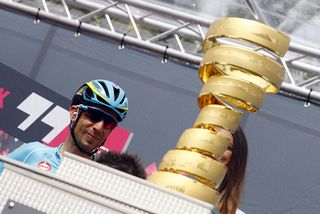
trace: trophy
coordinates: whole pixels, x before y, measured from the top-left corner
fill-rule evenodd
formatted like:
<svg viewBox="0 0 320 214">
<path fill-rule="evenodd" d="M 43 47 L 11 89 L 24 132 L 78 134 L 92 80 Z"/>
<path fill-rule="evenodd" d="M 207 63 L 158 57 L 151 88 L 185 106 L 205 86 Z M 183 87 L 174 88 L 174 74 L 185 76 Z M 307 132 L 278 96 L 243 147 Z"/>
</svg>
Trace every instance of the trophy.
<svg viewBox="0 0 320 214">
<path fill-rule="evenodd" d="M 278 58 L 284 56 L 289 46 L 290 38 L 282 33 L 264 24 L 255 21 L 239 18 L 224 18 L 214 22 L 210 27 L 203 42 L 203 49 L 204 55 L 199 70 L 199 75 L 204 84 L 198 96 L 198 104 L 200 112 L 192 128 L 186 129 L 180 137 L 174 150 L 169 150 L 164 156 L 157 171 L 148 176 L 147 180 L 156 184 L 182 193 L 217 206 L 221 194 L 216 190 L 224 178 L 228 169 L 220 160 L 229 145 L 229 140 L 218 131 L 223 129 L 232 133 L 238 128 L 243 114 L 242 110 L 249 112 L 257 112 L 264 101 L 266 93 L 276 94 L 285 78 L 285 70 Z M 224 39 L 234 41 L 233 45 L 221 44 Z M 265 54 L 257 52 L 264 49 Z"/>
</svg>

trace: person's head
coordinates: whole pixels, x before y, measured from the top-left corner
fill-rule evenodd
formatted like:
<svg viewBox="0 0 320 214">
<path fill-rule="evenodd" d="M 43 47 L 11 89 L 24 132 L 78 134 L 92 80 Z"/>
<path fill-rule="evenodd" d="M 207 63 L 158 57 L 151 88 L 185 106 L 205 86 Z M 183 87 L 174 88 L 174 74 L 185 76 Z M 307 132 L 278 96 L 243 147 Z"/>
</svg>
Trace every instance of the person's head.
<svg viewBox="0 0 320 214">
<path fill-rule="evenodd" d="M 221 201 L 218 206 L 220 213 L 225 214 L 233 214 L 235 213 L 240 201 L 240 197 L 243 187 L 244 180 L 246 171 L 247 160 L 248 150 L 247 141 L 243 131 L 240 126 L 232 135 L 229 133 L 221 133 L 231 140 L 230 146 L 224 154 L 221 161 L 228 167 L 227 173 L 224 179 L 217 190 L 222 193 Z"/>
<path fill-rule="evenodd" d="M 90 156 L 97 152 L 99 147 L 103 145 L 106 139 L 114 128 L 125 118 L 128 108 L 128 100 L 124 91 L 124 90 L 112 82 L 105 80 L 99 79 L 97 80 L 93 80 L 84 84 L 78 89 L 73 97 L 70 108 L 70 129 L 73 143 L 77 146 L 80 151 Z"/>
<path fill-rule="evenodd" d="M 116 153 L 111 151 L 105 152 L 107 151 L 102 151 L 96 155 L 95 160 L 97 162 L 108 166 L 113 168 L 127 173 L 138 177 L 144 179 L 146 178 L 146 174 L 144 169 L 139 159 L 136 155 L 132 155 L 125 153 Z"/>
</svg>

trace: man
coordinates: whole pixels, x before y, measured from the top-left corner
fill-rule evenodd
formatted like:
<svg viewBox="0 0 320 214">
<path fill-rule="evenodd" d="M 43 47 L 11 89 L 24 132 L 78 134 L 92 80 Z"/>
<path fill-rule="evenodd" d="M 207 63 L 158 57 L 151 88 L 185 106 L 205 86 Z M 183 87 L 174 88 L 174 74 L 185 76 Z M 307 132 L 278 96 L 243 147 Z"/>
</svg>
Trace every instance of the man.
<svg viewBox="0 0 320 214">
<path fill-rule="evenodd" d="M 60 164 L 63 153 L 68 152 L 75 154 L 88 159 L 93 159 L 94 155 L 103 144 L 114 128 L 125 118 L 128 108 L 128 100 L 123 89 L 110 81 L 98 79 L 86 83 L 79 88 L 73 97 L 70 108 L 70 133 L 65 142 L 59 146 L 54 148 L 50 147 L 38 142 L 24 144 L 8 155 L 11 158 L 31 165 L 38 168 L 48 171 L 55 172 Z M 0 167 L 0 173 L 4 169 L 1 162 Z"/>
<path fill-rule="evenodd" d="M 129 154 L 127 153 L 117 153 L 110 151 L 107 152 L 103 151 L 96 155 L 95 160 L 97 162 L 113 168 L 124 172 L 135 176 L 144 179 L 146 179 L 146 174 L 144 169 L 138 156 Z"/>
</svg>

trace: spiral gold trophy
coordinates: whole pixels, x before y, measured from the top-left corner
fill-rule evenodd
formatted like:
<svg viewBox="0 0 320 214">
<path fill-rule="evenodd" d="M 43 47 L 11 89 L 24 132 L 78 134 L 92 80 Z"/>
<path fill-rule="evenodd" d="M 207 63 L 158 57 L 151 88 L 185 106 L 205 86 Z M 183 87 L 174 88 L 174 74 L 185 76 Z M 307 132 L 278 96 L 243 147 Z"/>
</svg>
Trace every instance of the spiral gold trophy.
<svg viewBox="0 0 320 214">
<path fill-rule="evenodd" d="M 238 128 L 243 114 L 238 108 L 250 112 L 257 112 L 262 105 L 266 93 L 277 93 L 285 77 L 285 69 L 277 60 L 284 55 L 288 48 L 290 40 L 286 35 L 268 26 L 255 21 L 239 18 L 224 18 L 213 23 L 210 27 L 203 43 L 204 54 L 199 71 L 199 75 L 204 84 L 198 96 L 198 103 L 200 112 L 192 128 L 185 130 L 180 137 L 175 149 L 167 152 L 160 163 L 158 171 L 148 176 L 147 180 L 159 185 L 185 194 L 217 206 L 220 199 L 220 194 L 216 189 L 222 181 L 227 171 L 226 166 L 219 161 L 229 145 L 229 140 L 217 131 L 222 128 L 232 133 Z M 229 39 L 248 44 L 245 47 L 221 44 L 221 39 Z M 259 50 L 263 49 L 269 55 L 260 53 L 248 47 L 249 44 Z"/>
</svg>

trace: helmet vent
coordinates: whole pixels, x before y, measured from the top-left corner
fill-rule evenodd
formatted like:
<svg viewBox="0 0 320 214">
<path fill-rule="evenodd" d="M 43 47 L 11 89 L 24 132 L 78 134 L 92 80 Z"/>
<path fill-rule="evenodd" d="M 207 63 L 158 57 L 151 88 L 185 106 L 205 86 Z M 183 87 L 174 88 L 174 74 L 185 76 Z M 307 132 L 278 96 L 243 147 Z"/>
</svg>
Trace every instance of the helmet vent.
<svg viewBox="0 0 320 214">
<path fill-rule="evenodd" d="M 119 105 L 121 105 L 126 97 L 124 95 L 122 99 L 119 103 Z"/>
<path fill-rule="evenodd" d="M 101 81 L 98 83 L 100 83 L 104 90 L 104 92 L 105 92 L 107 97 L 110 97 L 109 91 L 105 83 L 106 82 Z"/>
<path fill-rule="evenodd" d="M 119 88 L 117 88 L 113 87 L 114 91 L 114 96 L 115 98 L 113 99 L 117 100 L 119 96 L 120 91 Z"/>
<path fill-rule="evenodd" d="M 103 99 L 99 96 L 97 96 L 97 99 L 102 103 L 110 104 L 105 100 Z"/>
<path fill-rule="evenodd" d="M 92 90 L 88 87 L 86 87 L 85 91 L 85 95 L 90 98 L 94 97 Z"/>
</svg>

